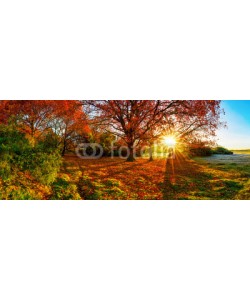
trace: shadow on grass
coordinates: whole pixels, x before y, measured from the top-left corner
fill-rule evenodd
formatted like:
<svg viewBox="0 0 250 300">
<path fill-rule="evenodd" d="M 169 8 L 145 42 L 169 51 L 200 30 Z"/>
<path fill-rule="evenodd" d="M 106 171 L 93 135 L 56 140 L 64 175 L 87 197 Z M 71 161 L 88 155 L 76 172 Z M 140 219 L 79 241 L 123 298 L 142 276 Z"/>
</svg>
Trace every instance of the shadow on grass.
<svg viewBox="0 0 250 300">
<path fill-rule="evenodd" d="M 173 162 L 174 167 L 174 171 L 169 163 L 166 164 L 166 168 L 164 181 L 161 185 L 162 195 L 163 193 L 163 199 L 167 200 L 171 199 L 175 200 L 210 200 L 214 199 L 218 200 L 231 199 L 236 199 L 238 194 L 243 187 L 243 185 L 235 180 L 230 180 L 223 178 L 219 178 L 215 176 L 215 174 L 210 173 L 201 166 L 185 158 L 179 154 Z"/>
</svg>

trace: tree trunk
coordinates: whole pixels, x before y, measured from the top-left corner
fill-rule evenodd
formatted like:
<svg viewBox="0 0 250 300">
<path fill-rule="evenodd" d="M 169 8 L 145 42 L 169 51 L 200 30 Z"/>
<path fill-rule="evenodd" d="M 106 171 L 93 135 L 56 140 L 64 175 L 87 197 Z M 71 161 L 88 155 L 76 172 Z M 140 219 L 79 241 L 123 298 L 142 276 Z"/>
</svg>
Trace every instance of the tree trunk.
<svg viewBox="0 0 250 300">
<path fill-rule="evenodd" d="M 127 160 L 127 162 L 134 162 L 135 160 L 134 153 L 134 149 L 133 145 L 131 146 L 132 145 L 128 145 L 129 154 Z"/>
<path fill-rule="evenodd" d="M 149 151 L 149 156 L 150 154 L 149 161 L 153 161 L 154 160 L 153 157 L 153 151 L 152 146 L 150 146 Z"/>
<path fill-rule="evenodd" d="M 64 142 L 62 151 L 61 155 L 64 156 L 66 151 L 66 143 Z"/>
<path fill-rule="evenodd" d="M 63 145 L 62 156 L 64 156 L 66 152 L 67 144 L 67 123 L 66 126 L 64 134 Z"/>
</svg>

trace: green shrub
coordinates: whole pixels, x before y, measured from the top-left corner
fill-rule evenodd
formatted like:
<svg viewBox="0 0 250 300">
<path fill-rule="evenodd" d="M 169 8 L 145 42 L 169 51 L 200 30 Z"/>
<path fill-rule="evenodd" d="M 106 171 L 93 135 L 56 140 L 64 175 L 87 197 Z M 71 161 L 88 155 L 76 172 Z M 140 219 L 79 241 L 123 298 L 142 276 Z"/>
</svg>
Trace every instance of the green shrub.
<svg viewBox="0 0 250 300">
<path fill-rule="evenodd" d="M 25 153 L 30 146 L 28 141 L 23 134 L 16 130 L 14 126 L 8 125 L 0 125 L 0 176 L 3 181 L 10 181 L 14 179 L 18 170 L 18 158 Z"/>
<path fill-rule="evenodd" d="M 0 125 L 0 155 L 6 154 L 17 155 L 21 155 L 26 149 L 30 148 L 30 146 L 29 142 L 25 137 L 25 135 L 17 130 L 15 126 L 11 125 Z"/>
<path fill-rule="evenodd" d="M 22 170 L 28 170 L 33 177 L 39 182 L 46 185 L 49 185 L 54 182 L 60 169 L 62 162 L 61 155 L 57 152 L 51 153 L 47 153 L 41 152 L 41 148 L 33 148 L 25 153 L 19 157 L 18 161 L 18 165 L 20 166 Z"/>
<path fill-rule="evenodd" d="M 36 196 L 36 192 L 32 189 L 28 190 L 29 183 L 36 184 L 43 184 L 45 189 L 56 180 L 62 161 L 61 157 L 58 150 L 48 147 L 40 142 L 35 145 L 31 144 L 24 134 L 17 130 L 14 125 L 0 125 L 0 182 L 1 180 L 0 195 L 2 199 L 34 199 L 38 197 L 41 198 L 41 194 Z"/>
<path fill-rule="evenodd" d="M 211 156 L 213 153 L 211 148 L 207 146 L 201 146 L 199 147 L 193 147 L 189 148 L 189 152 L 191 156 Z"/>
<path fill-rule="evenodd" d="M 213 149 L 212 152 L 213 154 L 217 154 L 230 155 L 234 154 L 233 152 L 223 147 L 217 147 Z"/>
<path fill-rule="evenodd" d="M 61 152 L 61 148 L 59 147 L 60 143 L 60 139 L 52 130 L 50 133 L 49 131 L 46 135 L 42 137 L 40 141 L 38 141 L 38 146 L 42 151 L 47 153 L 50 152 L 58 151 Z"/>
<path fill-rule="evenodd" d="M 0 176 L 4 181 L 9 180 L 13 177 L 13 174 L 11 168 L 10 157 L 9 157 L 5 155 L 6 156 L 0 156 Z"/>
</svg>

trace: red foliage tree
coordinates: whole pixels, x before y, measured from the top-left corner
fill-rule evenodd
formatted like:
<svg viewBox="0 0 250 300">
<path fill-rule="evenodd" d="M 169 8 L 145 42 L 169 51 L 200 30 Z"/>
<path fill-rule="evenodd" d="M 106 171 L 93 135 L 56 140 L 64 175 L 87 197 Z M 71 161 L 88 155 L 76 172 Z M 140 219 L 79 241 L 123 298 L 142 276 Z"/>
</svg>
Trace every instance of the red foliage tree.
<svg viewBox="0 0 250 300">
<path fill-rule="evenodd" d="M 64 154 L 69 143 L 75 141 L 77 137 L 86 134 L 89 130 L 86 116 L 83 112 L 81 102 L 77 100 L 8 100 L 4 101 L 0 101 L 0 106 L 1 110 L 0 117 L 0 122 L 6 122 L 11 119 L 15 121 L 19 129 L 27 135 L 33 142 L 51 131 L 57 135 L 59 139 L 59 146 L 62 147 L 62 153 Z"/>
<path fill-rule="evenodd" d="M 221 101 L 209 100 L 194 100 L 190 101 L 186 101 L 184 108 L 180 113 L 178 117 L 174 116 L 170 118 L 166 118 L 163 123 L 163 132 L 170 135 L 173 134 L 176 138 L 184 143 L 189 143 L 193 140 L 198 140 L 206 142 L 213 142 L 213 140 L 216 135 L 216 131 L 220 126 L 225 125 L 220 120 L 220 115 L 225 112 L 220 108 Z"/>
<path fill-rule="evenodd" d="M 71 150 L 77 143 L 81 143 L 87 139 L 90 132 L 90 129 L 88 125 L 87 117 L 83 111 L 81 103 L 77 100 L 62 100 L 54 102 L 55 108 L 56 106 L 54 117 L 50 124 L 54 132 L 60 137 L 59 142 L 62 149 L 62 155 L 64 155 L 67 150 Z"/>
<path fill-rule="evenodd" d="M 155 138 L 154 132 L 163 128 L 167 131 L 179 129 L 181 138 L 183 138 L 195 131 L 202 130 L 207 130 L 207 134 L 213 134 L 220 124 L 219 120 L 221 111 L 220 106 L 220 101 L 216 100 L 131 100 L 100 100 L 96 101 L 90 100 L 85 100 L 83 104 L 87 112 L 92 114 L 93 120 L 105 127 L 107 131 L 110 131 L 123 139 L 126 143 L 129 149 L 129 154 L 128 161 L 134 161 L 134 151 L 135 145 L 143 141 Z"/>
</svg>

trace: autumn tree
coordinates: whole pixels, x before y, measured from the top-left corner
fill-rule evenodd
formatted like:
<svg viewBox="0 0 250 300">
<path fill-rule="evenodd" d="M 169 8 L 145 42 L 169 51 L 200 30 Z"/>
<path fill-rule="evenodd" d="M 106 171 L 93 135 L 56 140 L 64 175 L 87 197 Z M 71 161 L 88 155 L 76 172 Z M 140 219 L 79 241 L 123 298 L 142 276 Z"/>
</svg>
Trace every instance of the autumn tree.
<svg viewBox="0 0 250 300">
<path fill-rule="evenodd" d="M 53 116 L 54 108 L 53 103 L 55 102 L 51 100 L 11 100 L 4 104 L 8 113 L 8 117 L 13 117 L 18 124 L 20 129 L 24 132 L 29 135 L 33 138 L 40 133 L 41 133 L 46 129 L 48 125 L 48 120 Z"/>
<path fill-rule="evenodd" d="M 86 141 L 90 132 L 90 128 L 89 128 L 86 115 L 83 111 L 82 106 L 80 102 L 76 100 L 70 100 L 66 101 L 64 100 L 60 100 L 55 102 L 56 107 L 53 119 L 50 121 L 49 125 L 59 138 L 58 141 L 58 146 L 61 148 L 63 156 L 67 150 L 72 150 L 76 145 Z"/>
<path fill-rule="evenodd" d="M 208 142 L 213 143 L 216 135 L 216 130 L 221 126 L 225 126 L 225 124 L 220 121 L 220 115 L 224 113 L 220 106 L 221 101 L 216 100 L 194 100 L 190 101 L 186 101 L 185 105 L 178 116 L 178 119 L 176 116 L 168 117 L 164 117 L 162 124 L 163 124 L 162 128 L 165 135 L 174 135 L 176 139 L 181 141 L 183 143 L 188 143 L 199 140 L 208 143 Z"/>
<path fill-rule="evenodd" d="M 122 138 L 127 145 L 129 152 L 127 161 L 134 161 L 134 148 L 143 138 L 148 131 L 158 123 L 161 118 L 161 113 L 163 109 L 160 101 L 127 100 L 101 100 L 97 101 L 83 101 L 83 105 L 87 108 L 88 113 L 92 113 L 94 117 L 94 121 L 100 125 L 105 126 L 106 130 L 111 132 Z M 170 106 L 174 106 L 174 101 L 168 105 Z"/>
<path fill-rule="evenodd" d="M 219 124 L 220 111 L 220 101 L 214 100 L 198 101 L 200 100 L 95 100 L 85 100 L 83 105 L 94 121 L 101 126 L 105 126 L 106 130 L 111 132 L 122 138 L 127 144 L 129 151 L 129 155 L 127 161 L 134 161 L 134 148 L 142 141 L 149 140 L 155 137 L 155 132 L 163 126 L 172 130 L 177 127 L 182 138 L 189 135 L 195 131 L 209 129 L 209 133 L 213 133 Z"/>
<path fill-rule="evenodd" d="M 62 155 L 72 145 L 85 136 L 89 130 L 86 116 L 83 112 L 81 102 L 77 100 L 9 100 L 0 102 L 0 108 L 2 108 L 0 116 L 0 122 L 12 119 L 17 125 L 20 131 L 24 132 L 33 145 L 38 141 L 45 138 L 48 135 L 56 138 L 55 146 L 56 146 L 62 149 Z"/>
<path fill-rule="evenodd" d="M 183 147 L 192 145 L 198 142 L 207 145 L 214 145 L 215 143 L 216 130 L 225 123 L 220 122 L 220 115 L 225 112 L 220 108 L 220 101 L 208 100 L 191 100 L 189 101 L 181 102 L 181 104 L 178 108 L 178 111 L 171 115 L 163 114 L 162 120 L 157 127 L 152 127 L 147 133 L 144 138 L 149 147 L 150 160 L 153 161 L 153 152 L 152 148 L 155 142 L 159 142 L 163 136 L 173 136 Z"/>
<path fill-rule="evenodd" d="M 10 102 L 7 100 L 0 100 L 0 124 L 6 123 L 8 120 L 10 115 L 8 103 Z"/>
</svg>

